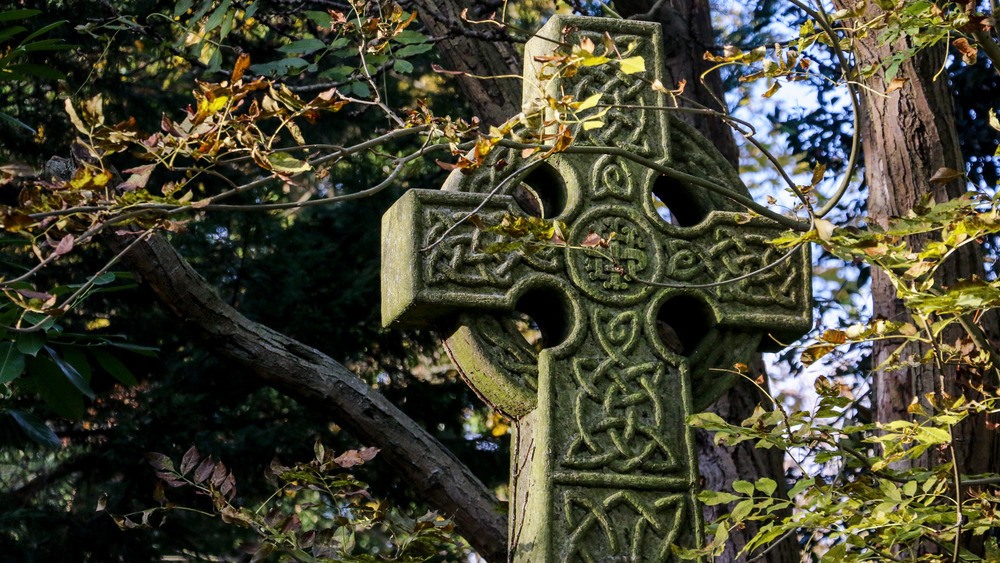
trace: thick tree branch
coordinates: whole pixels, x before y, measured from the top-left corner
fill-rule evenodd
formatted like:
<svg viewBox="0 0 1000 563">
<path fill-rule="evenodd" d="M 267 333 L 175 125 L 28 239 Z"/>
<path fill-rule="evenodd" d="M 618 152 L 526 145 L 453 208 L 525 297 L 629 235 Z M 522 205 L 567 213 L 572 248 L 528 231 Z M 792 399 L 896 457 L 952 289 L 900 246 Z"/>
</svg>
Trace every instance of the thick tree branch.
<svg viewBox="0 0 1000 563">
<path fill-rule="evenodd" d="M 220 298 L 213 289 L 179 254 L 163 236 L 155 236 L 135 245 L 122 260 L 151 289 L 162 304 L 198 334 L 200 342 L 214 352 L 242 366 L 276 389 L 306 406 L 329 417 L 366 444 L 382 448 L 381 458 L 425 500 L 444 515 L 454 518 L 458 532 L 488 561 L 506 560 L 507 521 L 499 512 L 497 499 L 452 453 L 405 414 L 343 366 L 319 351 L 244 317 Z M 132 242 L 126 235 L 107 239 L 118 252 Z"/>
</svg>

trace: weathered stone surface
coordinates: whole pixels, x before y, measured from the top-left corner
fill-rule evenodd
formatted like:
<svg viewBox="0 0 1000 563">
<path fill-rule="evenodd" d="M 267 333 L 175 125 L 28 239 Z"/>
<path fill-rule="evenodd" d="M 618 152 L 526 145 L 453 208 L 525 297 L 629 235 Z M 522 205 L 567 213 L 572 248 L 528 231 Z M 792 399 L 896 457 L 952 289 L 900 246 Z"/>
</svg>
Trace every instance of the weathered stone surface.
<svg viewBox="0 0 1000 563">
<path fill-rule="evenodd" d="M 468 380 L 485 401 L 517 421 L 512 465 L 511 539 L 515 562 L 646 562 L 670 560 L 669 544 L 698 545 L 703 531 L 697 500 L 697 471 L 692 436 L 684 417 L 712 401 L 731 384 L 732 375 L 711 368 L 728 369 L 771 341 L 766 335 L 789 340 L 811 327 L 809 260 L 806 249 L 769 270 L 734 283 L 707 287 L 657 287 L 631 278 L 685 286 L 712 284 L 754 272 L 782 255 L 764 243 L 783 229 L 767 219 L 746 217 L 730 200 L 663 179 L 647 168 L 607 155 L 555 154 L 539 167 L 528 169 L 515 151 L 490 154 L 511 163 L 500 170 L 486 165 L 470 175 L 452 174 L 442 191 L 410 190 L 383 218 L 383 322 L 388 326 L 438 325 L 446 330 L 448 351 Z M 605 114 L 606 127 L 578 136 L 577 145 L 618 147 L 747 193 L 732 169 L 696 132 L 662 112 L 618 107 Z M 488 255 L 480 249 L 498 239 L 467 222 L 452 229 L 440 243 L 421 253 L 478 205 L 502 182 L 506 186 L 477 212 L 484 222 L 496 225 L 505 213 L 525 215 L 513 193 L 518 185 L 526 185 L 545 217 L 556 217 L 569 225 L 569 241 L 580 242 L 591 231 L 613 237 L 609 251 L 626 272 L 616 270 L 607 259 L 580 249 L 550 248 L 531 254 Z M 662 73 L 658 26 L 630 21 L 556 16 L 526 45 L 525 104 L 538 97 L 533 57 L 550 54 L 559 41 L 578 43 L 587 36 L 599 46 L 607 31 L 620 51 L 643 56 L 648 67 L 644 79 L 671 83 Z M 607 65 L 584 68 L 577 76 L 549 86 L 555 92 L 572 92 L 581 100 L 597 90 L 605 93 L 601 103 L 640 106 L 666 105 L 665 95 Z M 546 334 L 547 347 L 537 354 L 498 311 L 507 311 L 527 306 Z M 654 192 L 669 205 L 675 221 L 662 220 L 652 196 Z"/>
</svg>

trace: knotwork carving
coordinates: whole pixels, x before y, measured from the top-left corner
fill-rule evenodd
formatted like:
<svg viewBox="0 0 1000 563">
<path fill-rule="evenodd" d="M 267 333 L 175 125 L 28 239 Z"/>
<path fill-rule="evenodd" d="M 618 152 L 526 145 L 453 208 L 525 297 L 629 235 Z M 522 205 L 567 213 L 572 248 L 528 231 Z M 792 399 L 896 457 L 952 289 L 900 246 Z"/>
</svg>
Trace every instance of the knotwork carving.
<svg viewBox="0 0 1000 563">
<path fill-rule="evenodd" d="M 647 496 L 628 491 L 611 492 L 602 498 L 579 491 L 566 491 L 563 496 L 564 510 L 567 522 L 571 528 L 567 549 L 563 552 L 560 561 L 567 563 L 574 561 L 589 563 L 612 562 L 647 562 L 656 563 L 668 560 L 670 556 L 670 545 L 678 536 L 680 527 L 685 520 L 685 503 L 682 495 L 667 494 L 650 503 Z"/>
<path fill-rule="evenodd" d="M 428 252 L 424 265 L 426 284 L 433 285 L 449 283 L 457 286 L 474 287 L 509 288 L 518 280 L 515 271 L 522 263 L 536 271 L 560 271 L 562 260 L 554 248 L 544 248 L 530 254 L 520 253 L 509 253 L 499 254 L 482 252 L 483 248 L 500 240 L 499 235 L 478 230 L 472 223 L 463 223 L 454 228 L 445 238 Z M 465 218 L 468 214 L 428 205 L 424 210 L 426 224 L 433 226 L 426 231 L 423 245 L 428 246 L 437 241 L 448 228 Z M 498 224 L 503 216 L 503 211 L 481 212 L 482 220 Z"/>
<path fill-rule="evenodd" d="M 666 418 L 661 397 L 666 392 L 667 368 L 663 362 L 648 362 L 622 367 L 614 359 L 578 358 L 573 360 L 573 373 L 580 388 L 573 401 L 577 437 L 571 443 L 561 464 L 570 469 L 609 470 L 619 473 L 661 474 L 675 471 L 679 467 L 668 443 L 665 428 Z"/>
</svg>

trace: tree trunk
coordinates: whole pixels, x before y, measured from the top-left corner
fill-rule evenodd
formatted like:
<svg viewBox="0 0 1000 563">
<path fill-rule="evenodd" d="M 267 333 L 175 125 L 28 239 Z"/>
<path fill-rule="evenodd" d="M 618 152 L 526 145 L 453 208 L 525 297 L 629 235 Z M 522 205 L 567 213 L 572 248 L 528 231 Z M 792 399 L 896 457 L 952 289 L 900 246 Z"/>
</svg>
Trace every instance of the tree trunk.
<svg viewBox="0 0 1000 563">
<path fill-rule="evenodd" d="M 885 79 L 881 70 L 865 80 L 867 87 L 862 95 L 861 133 L 865 157 L 865 177 L 869 187 L 868 206 L 869 222 L 885 226 L 890 217 L 904 215 L 926 194 L 932 194 L 934 201 L 941 202 L 962 195 L 967 190 L 964 178 L 942 185 L 930 182 L 930 178 L 941 167 L 964 171 L 954 113 L 954 103 L 946 75 L 934 79 L 944 64 L 946 44 L 922 51 L 899 67 L 898 76 L 908 80 L 901 89 L 884 96 Z M 909 418 L 908 407 L 915 398 L 921 400 L 925 394 L 943 392 L 955 397 L 970 392 L 970 384 L 982 383 L 979 375 L 951 367 L 940 371 L 932 362 L 913 367 L 876 373 L 874 405 L 878 422 L 887 422 Z M 997 435 L 982 418 L 970 418 L 955 429 L 955 442 L 959 468 L 962 473 L 971 474 L 998 470 Z M 979 246 L 967 245 L 949 259 L 949 266 L 939 269 L 938 284 L 951 287 L 957 280 L 984 276 L 983 257 Z M 879 270 L 872 275 L 872 294 L 875 316 L 905 322 L 911 321 L 908 310 L 899 299 L 888 278 Z M 879 46 L 876 33 L 855 39 L 856 67 L 875 66 L 912 46 L 905 38 L 889 45 Z M 881 365 L 896 348 L 891 342 L 875 341 L 873 352 L 875 365 Z M 990 313 L 981 319 L 982 329 L 992 341 L 997 336 L 997 317 Z M 904 353 L 904 358 L 912 354 L 919 358 L 928 351 L 928 347 L 912 345 Z M 958 328 L 941 336 L 942 343 L 953 344 L 961 332 Z M 927 454 L 920 465 L 934 465 L 948 460 Z M 865 17 L 873 17 L 882 11 L 871 5 Z M 838 7 L 853 7 L 853 3 L 837 0 Z M 920 245 L 924 239 L 914 237 L 910 244 Z"/>
<path fill-rule="evenodd" d="M 468 10 L 468 20 L 485 20 L 501 6 L 500 2 L 478 2 L 470 0 L 416 0 L 414 5 L 421 21 L 433 37 L 445 37 L 438 44 L 438 53 L 445 62 L 446 70 L 466 73 L 457 77 L 460 88 L 477 116 L 486 124 L 498 125 L 519 113 L 521 108 L 521 60 L 510 36 L 502 29 L 493 25 L 471 24 L 462 18 L 463 10 Z"/>
<path fill-rule="evenodd" d="M 193 330 L 207 348 L 245 368 L 276 389 L 317 412 L 323 413 L 364 443 L 381 448 L 380 458 L 390 465 L 421 497 L 442 514 L 454 519 L 457 531 L 488 561 L 506 561 L 507 519 L 501 515 L 496 497 L 444 446 L 380 394 L 340 364 L 318 351 L 244 317 L 220 298 L 214 290 L 177 252 L 164 237 L 158 235 L 135 246 L 122 260 L 155 294 L 161 303 Z M 112 247 L 118 253 L 128 245 L 127 237 L 108 238 Z"/>
<path fill-rule="evenodd" d="M 711 22 L 711 9 L 709 0 L 669 0 L 660 3 L 650 0 L 616 0 L 615 5 L 621 15 L 660 23 L 662 27 L 667 68 L 676 86 L 682 79 L 686 81 L 684 96 L 703 106 L 725 112 L 720 103 L 723 93 L 720 75 L 716 71 L 700 78 L 710 67 L 702 55 L 716 47 Z M 783 455 L 777 450 L 756 448 L 748 441 L 733 447 L 715 446 L 710 433 L 698 430 L 696 434 L 702 488 L 719 491 L 731 491 L 734 480 L 754 481 L 765 476 L 773 478 L 783 486 Z M 751 415 L 757 405 L 768 401 L 750 381 L 740 378 L 709 410 L 732 424 L 738 424 Z M 722 120 L 701 114 L 679 113 L 679 117 L 699 130 L 734 167 L 738 167 L 738 151 L 731 128 Z M 749 557 L 736 555 L 757 532 L 759 527 L 756 522 L 748 522 L 746 527 L 732 531 L 725 552 L 715 559 L 718 563 L 745 562 Z M 799 560 L 797 542 L 786 540 L 768 552 L 766 561 L 773 563 L 791 563 Z M 709 523 L 726 514 L 733 507 L 723 504 L 703 507 L 703 517 Z M 753 363 L 754 376 L 765 373 L 763 363 L 758 354 Z"/>
</svg>

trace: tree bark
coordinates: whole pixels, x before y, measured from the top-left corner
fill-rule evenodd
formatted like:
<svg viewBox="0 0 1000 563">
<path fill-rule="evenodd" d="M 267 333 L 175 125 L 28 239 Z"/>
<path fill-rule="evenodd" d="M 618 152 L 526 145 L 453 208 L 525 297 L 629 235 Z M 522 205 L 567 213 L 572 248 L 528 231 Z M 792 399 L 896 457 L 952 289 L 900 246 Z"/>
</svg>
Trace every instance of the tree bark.
<svg viewBox="0 0 1000 563">
<path fill-rule="evenodd" d="M 506 561 L 507 519 L 501 515 L 496 497 L 444 446 L 370 386 L 334 360 L 314 349 L 244 317 L 220 298 L 214 290 L 177 252 L 164 237 L 158 235 L 133 247 L 122 260 L 153 292 L 162 304 L 189 327 L 207 348 L 245 368 L 276 389 L 317 412 L 324 413 L 364 443 L 381 448 L 380 458 L 394 469 L 421 497 L 442 514 L 454 519 L 457 531 L 488 561 Z M 119 252 L 128 245 L 128 236 L 109 237 L 110 247 Z"/>
<path fill-rule="evenodd" d="M 720 104 L 723 95 L 721 79 L 717 71 L 701 77 L 710 67 L 702 55 L 716 47 L 711 22 L 711 8 L 709 0 L 617 0 L 614 4 L 622 16 L 658 22 L 662 25 L 667 69 L 675 85 L 682 80 L 686 81 L 684 96 L 702 106 L 726 112 Z M 696 436 L 702 489 L 731 492 L 734 480 L 754 481 L 765 476 L 773 478 L 783 487 L 783 454 L 778 450 L 757 448 L 749 441 L 733 447 L 716 446 L 710 433 L 698 430 Z M 737 425 L 752 414 L 756 406 L 768 399 L 749 381 L 741 378 L 708 410 Z M 738 151 L 731 128 L 721 119 L 700 114 L 680 113 L 679 117 L 699 130 L 734 167 L 738 169 Z M 748 555 L 736 555 L 758 531 L 759 523 L 748 522 L 744 528 L 732 531 L 726 549 L 715 561 L 722 563 L 742 563 L 748 561 Z M 769 551 L 766 560 L 771 563 L 792 563 L 799 560 L 797 542 L 786 540 Z M 732 505 L 703 506 L 703 517 L 709 523 L 728 513 Z M 753 362 L 754 376 L 766 373 L 759 353 Z"/>
<path fill-rule="evenodd" d="M 881 70 L 865 80 L 867 87 L 862 96 L 861 134 L 865 158 L 865 178 L 869 187 L 868 204 L 869 222 L 885 226 L 890 217 L 905 215 L 926 194 L 931 194 L 935 202 L 942 202 L 966 193 L 966 183 L 962 178 L 941 186 L 929 180 L 940 167 L 965 171 L 954 115 L 954 103 L 946 75 L 936 78 L 947 55 L 946 44 L 920 52 L 900 66 L 898 75 L 907 80 L 901 90 L 882 96 L 887 83 Z M 923 400 L 924 394 L 944 392 L 954 397 L 970 392 L 970 384 L 982 384 L 981 375 L 949 367 L 940 371 L 932 362 L 904 369 L 880 371 L 874 375 L 876 420 L 886 422 L 911 418 L 907 408 L 914 399 Z M 955 428 L 955 440 L 959 469 L 967 474 L 998 470 L 997 435 L 982 417 L 973 417 Z M 958 280 L 984 276 L 983 255 L 978 245 L 967 245 L 949 259 L 948 267 L 940 268 L 937 283 L 950 287 Z M 877 269 L 872 276 L 872 294 L 875 316 L 910 323 L 910 315 L 886 275 Z M 879 46 L 876 34 L 854 38 L 856 67 L 875 66 L 912 46 L 905 38 L 893 44 Z M 875 365 L 882 365 L 898 344 L 876 340 L 873 351 Z M 992 341 L 998 335 L 997 316 L 988 313 L 980 320 L 983 330 Z M 904 350 L 904 357 L 912 354 L 919 358 L 929 351 L 929 347 L 913 345 Z M 942 343 L 954 344 L 961 331 L 957 328 L 941 336 Z M 933 465 L 946 461 L 927 454 L 920 465 Z M 874 17 L 882 11 L 871 4 L 865 17 Z M 914 236 L 909 242 L 916 247 L 927 239 Z M 837 0 L 838 7 L 853 7 L 853 3 Z"/>
<path fill-rule="evenodd" d="M 414 5 L 421 21 L 433 37 L 444 37 L 438 44 L 438 53 L 445 62 L 447 70 L 465 73 L 455 77 L 464 96 L 483 123 L 497 125 L 521 112 L 521 59 L 509 35 L 499 27 L 486 24 L 471 24 L 462 18 L 463 10 L 468 10 L 468 18 L 474 20 L 485 20 L 499 7 L 500 3 L 478 2 L 471 0 L 416 0 Z"/>
</svg>

